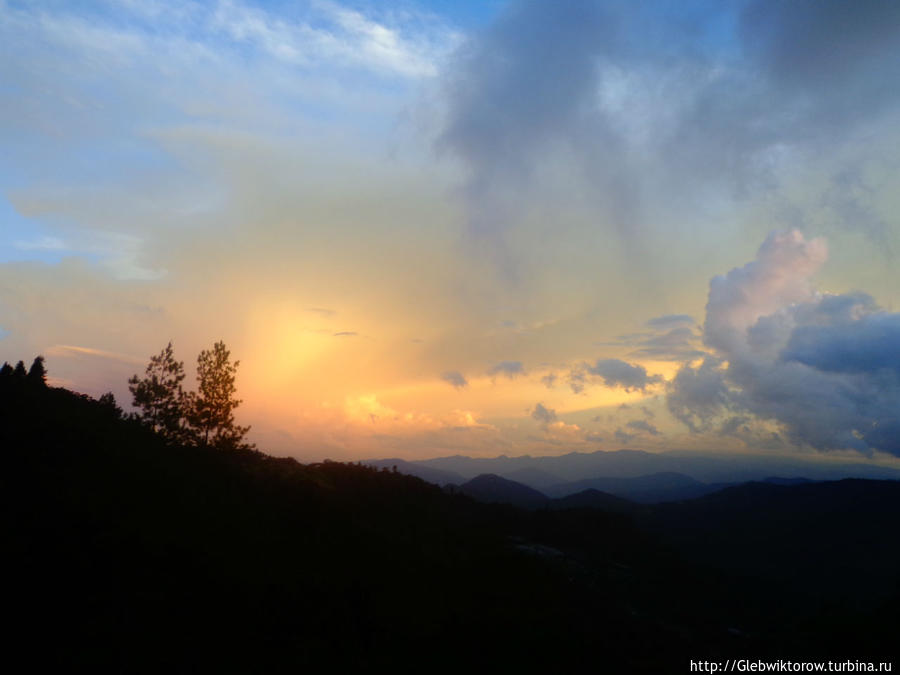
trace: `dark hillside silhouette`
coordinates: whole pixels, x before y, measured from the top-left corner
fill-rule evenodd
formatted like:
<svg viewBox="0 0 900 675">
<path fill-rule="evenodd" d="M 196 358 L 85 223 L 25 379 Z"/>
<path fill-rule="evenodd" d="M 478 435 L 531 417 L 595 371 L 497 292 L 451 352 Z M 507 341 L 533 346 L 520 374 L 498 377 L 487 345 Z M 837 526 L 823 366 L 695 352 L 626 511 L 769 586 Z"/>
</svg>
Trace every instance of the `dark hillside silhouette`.
<svg viewBox="0 0 900 675">
<path fill-rule="evenodd" d="M 12 622 L 7 659 L 26 658 L 31 670 L 113 672 L 344 672 L 403 667 L 425 671 L 478 668 L 500 672 L 573 672 L 584 669 L 623 672 L 681 672 L 691 659 L 745 655 L 755 657 L 876 657 L 896 630 L 896 573 L 875 564 L 865 570 L 883 590 L 868 596 L 866 606 L 829 605 L 830 588 L 794 590 L 791 575 L 767 574 L 756 582 L 743 566 L 686 555 L 683 546 L 695 530 L 713 540 L 732 524 L 719 502 L 668 512 L 649 524 L 637 516 L 593 508 L 522 510 L 510 506 L 482 504 L 397 472 L 334 462 L 306 465 L 248 449 L 178 444 L 136 418 L 123 415 L 111 394 L 99 400 L 43 384 L 31 386 L 14 372 L 0 377 L 0 438 L 6 573 L 5 609 Z M 779 511 L 804 513 L 805 487 L 766 486 L 780 491 Z M 893 493 L 878 491 L 865 508 L 897 511 Z M 847 523 L 835 517 L 831 537 L 846 536 Z M 862 557 L 871 543 L 863 537 L 853 543 Z M 731 501 L 727 512 L 740 518 L 740 498 Z M 830 497 L 840 505 L 840 490 Z"/>
</svg>

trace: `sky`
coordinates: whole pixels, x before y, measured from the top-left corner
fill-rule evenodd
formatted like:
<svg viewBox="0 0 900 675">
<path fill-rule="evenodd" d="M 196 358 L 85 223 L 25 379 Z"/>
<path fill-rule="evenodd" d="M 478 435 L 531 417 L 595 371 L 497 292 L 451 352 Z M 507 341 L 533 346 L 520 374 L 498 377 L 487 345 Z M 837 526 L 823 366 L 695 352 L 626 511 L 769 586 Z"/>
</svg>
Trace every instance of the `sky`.
<svg viewBox="0 0 900 675">
<path fill-rule="evenodd" d="M 52 383 L 96 396 L 110 390 L 128 408 L 127 381 L 171 340 L 191 379 L 199 351 L 222 339 L 239 362 L 239 419 L 262 450 L 303 460 L 560 454 L 626 448 L 798 454 L 897 462 L 900 449 L 900 190 L 900 4 L 874 1 L 618 2 L 404 2 L 111 0 L 0 2 L 0 362 L 45 356 Z"/>
</svg>

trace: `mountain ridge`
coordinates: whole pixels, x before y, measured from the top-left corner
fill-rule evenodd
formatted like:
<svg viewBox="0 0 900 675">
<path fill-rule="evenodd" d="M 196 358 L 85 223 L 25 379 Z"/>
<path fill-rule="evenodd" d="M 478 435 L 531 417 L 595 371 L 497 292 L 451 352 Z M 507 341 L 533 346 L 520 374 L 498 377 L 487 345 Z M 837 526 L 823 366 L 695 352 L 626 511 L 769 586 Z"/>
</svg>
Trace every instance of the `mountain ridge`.
<svg viewBox="0 0 900 675">
<path fill-rule="evenodd" d="M 654 453 L 637 450 L 619 450 L 588 453 L 571 452 L 561 455 L 478 458 L 458 455 L 420 460 L 406 460 L 408 465 L 418 471 L 420 467 L 450 472 L 461 477 L 463 481 L 485 473 L 492 473 L 542 491 L 567 483 L 597 479 L 634 478 L 660 473 L 678 473 L 708 485 L 741 483 L 776 476 L 792 476 L 815 480 L 839 480 L 845 478 L 863 478 L 879 480 L 900 480 L 900 468 L 859 462 L 839 462 L 810 460 L 794 457 L 720 453 L 711 455 L 673 451 Z M 555 483 L 548 483 L 546 476 L 556 476 L 561 479 Z M 385 462 L 389 460 L 369 460 L 373 462 Z"/>
</svg>

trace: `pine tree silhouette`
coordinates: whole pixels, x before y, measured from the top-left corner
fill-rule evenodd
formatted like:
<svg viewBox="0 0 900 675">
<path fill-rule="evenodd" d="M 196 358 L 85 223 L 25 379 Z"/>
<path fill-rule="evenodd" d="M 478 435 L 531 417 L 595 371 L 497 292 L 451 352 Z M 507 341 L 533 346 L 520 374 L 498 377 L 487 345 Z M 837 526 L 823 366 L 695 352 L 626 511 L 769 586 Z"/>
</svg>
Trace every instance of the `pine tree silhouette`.
<svg viewBox="0 0 900 675">
<path fill-rule="evenodd" d="M 44 357 L 39 355 L 34 360 L 26 376 L 26 381 L 30 386 L 39 387 L 46 387 L 47 370 L 44 364 L 45 360 Z"/>
<path fill-rule="evenodd" d="M 129 389 L 133 397 L 133 405 L 142 411 L 136 416 L 152 429 L 171 443 L 189 443 L 191 439 L 185 420 L 190 398 L 183 389 L 181 383 L 185 377 L 183 362 L 175 360 L 171 340 L 162 351 L 151 359 L 142 378 L 135 374 L 128 381 Z"/>
<path fill-rule="evenodd" d="M 198 392 L 191 396 L 189 420 L 200 444 L 207 445 L 222 449 L 248 449 L 254 447 L 244 442 L 244 437 L 250 428 L 237 425 L 234 419 L 234 411 L 242 402 L 236 398 L 235 376 L 239 361 L 230 362 L 230 353 L 223 341 L 217 341 L 211 350 L 203 350 L 198 357 L 197 375 L 198 381 Z"/>
</svg>

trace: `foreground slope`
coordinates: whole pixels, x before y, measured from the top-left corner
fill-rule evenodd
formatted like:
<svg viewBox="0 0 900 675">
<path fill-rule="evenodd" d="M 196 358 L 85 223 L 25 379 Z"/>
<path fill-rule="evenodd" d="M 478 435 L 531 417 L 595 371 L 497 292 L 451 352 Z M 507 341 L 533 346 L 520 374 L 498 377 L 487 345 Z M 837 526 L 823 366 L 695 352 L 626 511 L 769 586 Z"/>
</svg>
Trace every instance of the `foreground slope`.
<svg viewBox="0 0 900 675">
<path fill-rule="evenodd" d="M 627 663 L 642 655 L 638 644 L 654 634 L 660 647 L 676 643 L 662 626 L 636 629 L 623 600 L 602 602 L 580 582 L 574 585 L 561 564 L 523 553 L 509 535 L 530 538 L 558 530 L 552 523 L 532 523 L 515 509 L 487 507 L 402 474 L 334 463 L 307 466 L 249 451 L 222 453 L 207 449 L 168 446 L 134 422 L 122 419 L 115 408 L 61 389 L 41 388 L 0 393 L 0 446 L 3 450 L 3 515 L 12 584 L 7 593 L 9 615 L 16 617 L 15 640 L 35 666 L 113 671 L 279 671 L 311 666 L 362 669 L 388 664 L 464 663 L 470 659 L 513 667 L 573 665 L 601 646 L 608 662 Z M 608 532 L 611 545 L 596 546 L 595 556 L 612 556 L 633 535 L 625 524 L 600 515 L 589 519 L 591 532 Z"/>
<path fill-rule="evenodd" d="M 207 449 L 169 446 L 106 404 L 58 388 L 0 389 L 0 446 L 3 458 L 2 513 L 8 563 L 6 607 L 15 624 L 10 640 L 35 667 L 100 672 L 279 672 L 310 668 L 366 670 L 400 665 L 429 671 L 480 664 L 484 669 L 566 671 L 589 665 L 627 672 L 681 671 L 687 659 L 743 653 L 759 656 L 809 649 L 819 658 L 830 651 L 878 647 L 897 624 L 884 569 L 874 569 L 886 587 L 864 607 L 829 613 L 775 576 L 748 591 L 745 570 L 689 558 L 680 548 L 683 519 L 708 518 L 709 510 L 644 523 L 625 515 L 589 508 L 527 512 L 506 506 L 480 504 L 403 474 L 335 463 L 307 465 L 250 451 L 221 453 Z M 769 613 L 774 598 L 792 612 Z M 713 522 L 708 537 L 722 536 Z"/>
</svg>

